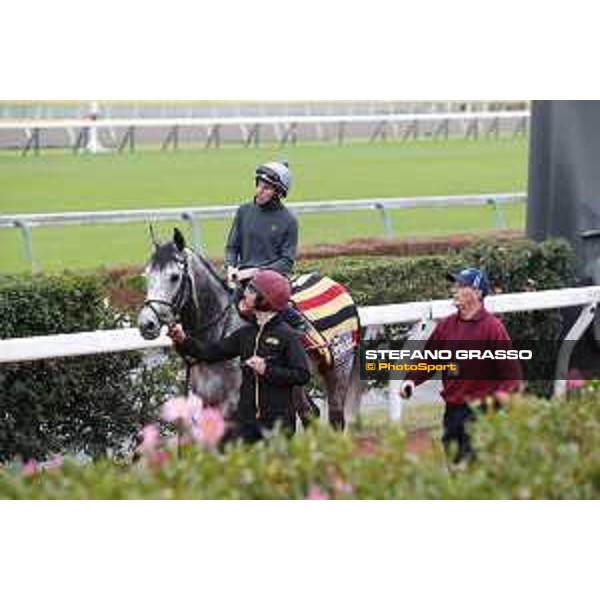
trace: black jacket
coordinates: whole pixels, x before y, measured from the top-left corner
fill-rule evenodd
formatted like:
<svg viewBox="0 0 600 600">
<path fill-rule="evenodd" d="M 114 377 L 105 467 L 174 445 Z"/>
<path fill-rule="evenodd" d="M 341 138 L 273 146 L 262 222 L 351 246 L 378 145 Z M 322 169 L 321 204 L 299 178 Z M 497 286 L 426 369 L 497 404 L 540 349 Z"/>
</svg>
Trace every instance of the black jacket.
<svg viewBox="0 0 600 600">
<path fill-rule="evenodd" d="M 215 362 L 240 357 L 242 369 L 242 380 L 239 405 L 235 417 L 237 421 L 243 424 L 252 424 L 271 429 L 278 420 L 286 428 L 294 432 L 295 426 L 295 413 L 292 397 L 292 387 L 305 385 L 310 379 L 308 358 L 298 336 L 290 326 L 278 314 L 261 328 L 255 322 L 242 327 L 226 338 L 213 344 L 205 344 L 188 337 L 177 349 L 189 356 L 205 362 Z M 255 354 L 266 360 L 266 369 L 263 376 L 259 376 L 244 362 Z"/>
<path fill-rule="evenodd" d="M 260 207 L 255 201 L 241 205 L 238 209 L 227 240 L 225 256 L 225 262 L 226 266 L 245 267 L 268 267 L 285 274 L 292 272 L 296 257 L 298 241 L 298 229 L 296 217 L 276 199 Z"/>
</svg>

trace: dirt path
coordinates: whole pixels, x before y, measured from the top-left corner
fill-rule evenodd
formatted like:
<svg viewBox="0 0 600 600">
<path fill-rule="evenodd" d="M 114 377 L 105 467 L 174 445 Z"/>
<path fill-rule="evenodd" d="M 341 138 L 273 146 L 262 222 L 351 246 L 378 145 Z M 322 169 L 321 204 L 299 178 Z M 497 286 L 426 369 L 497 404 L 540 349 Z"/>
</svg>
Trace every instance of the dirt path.
<svg viewBox="0 0 600 600">
<path fill-rule="evenodd" d="M 413 454 L 423 453 L 431 450 L 434 442 L 431 428 L 426 428 L 417 430 L 408 433 L 406 443 L 406 451 Z"/>
<path fill-rule="evenodd" d="M 415 454 L 427 452 L 431 450 L 434 443 L 433 430 L 429 427 L 408 432 L 407 435 L 405 449 L 407 453 Z M 376 433 L 362 433 L 356 436 L 356 445 L 358 453 L 367 456 L 375 452 L 379 443 L 379 439 Z"/>
</svg>

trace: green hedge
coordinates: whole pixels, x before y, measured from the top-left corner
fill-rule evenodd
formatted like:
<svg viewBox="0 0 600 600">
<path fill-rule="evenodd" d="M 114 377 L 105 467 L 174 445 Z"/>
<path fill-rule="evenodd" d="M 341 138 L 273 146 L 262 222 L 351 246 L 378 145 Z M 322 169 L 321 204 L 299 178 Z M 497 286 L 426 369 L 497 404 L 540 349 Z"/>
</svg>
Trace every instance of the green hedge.
<svg viewBox="0 0 600 600">
<path fill-rule="evenodd" d="M 94 456 L 109 452 L 124 451 L 134 431 L 152 418 L 162 397 L 174 384 L 173 367 L 148 370 L 143 367 L 139 353 L 131 353 L 0 366 L 0 408 L 3 418 L 0 424 L 0 460 L 6 460 L 16 455 L 41 458 L 55 452 L 81 452 Z M 573 254 L 567 243 L 551 241 L 538 244 L 523 240 L 490 240 L 447 255 L 409 258 L 385 257 L 344 257 L 299 262 L 298 271 L 320 270 L 348 286 L 359 305 L 385 304 L 448 297 L 445 272 L 467 265 L 481 265 L 489 274 L 494 286 L 506 292 L 562 287 L 574 283 Z M 117 327 L 123 321 L 106 303 L 108 277 L 66 275 L 50 277 L 0 278 L 0 338 L 21 337 Z M 562 320 L 557 310 L 508 316 L 505 320 L 513 339 L 553 339 L 543 363 L 531 367 L 551 379 Z M 537 383 L 530 388 L 539 394 L 549 391 L 551 385 Z M 112 286 L 123 286 L 123 278 L 110 281 Z M 139 288 L 140 277 L 130 277 L 129 281 Z M 138 309 L 130 305 L 131 317 Z"/>
<path fill-rule="evenodd" d="M 494 288 L 499 292 L 514 292 L 558 288 L 573 285 L 575 281 L 574 254 L 569 244 L 560 240 L 551 240 L 539 243 L 523 239 L 500 239 L 480 241 L 460 250 L 451 250 L 443 255 L 409 257 L 387 256 L 340 256 L 336 258 L 301 260 L 296 264 L 296 273 L 318 271 L 333 278 L 349 288 L 358 305 L 375 305 L 447 298 L 449 291 L 445 276 L 448 271 L 467 266 L 480 266 L 487 272 Z M 105 275 L 114 297 L 124 309 L 134 316 L 139 307 L 134 304 L 143 298 L 144 279 L 137 273 L 116 271 Z M 129 299 L 129 303 L 121 301 L 122 297 Z"/>
<path fill-rule="evenodd" d="M 350 435 L 337 433 L 327 428 L 313 429 L 290 440 L 281 435 L 252 447 L 233 447 L 224 453 L 188 446 L 161 453 L 160 460 L 126 464 L 103 460 L 84 466 L 70 460 L 61 466 L 24 477 L 21 465 L 15 464 L 0 471 L 0 498 L 214 498 L 291 499 L 308 497 L 395 499 L 581 498 L 600 499 L 600 403 L 596 394 L 586 398 L 551 403 L 531 398 L 517 400 L 511 409 L 479 420 L 472 429 L 479 459 L 466 470 L 449 475 L 438 439 L 420 454 L 406 452 L 406 436 L 398 427 L 386 426 L 376 432 L 357 431 Z"/>
<path fill-rule="evenodd" d="M 316 270 L 333 278 L 349 288 L 358 305 L 377 305 L 447 298 L 450 292 L 445 277 L 447 272 L 466 266 L 479 266 L 486 271 L 496 292 L 517 292 L 568 287 L 576 283 L 574 254 L 569 244 L 559 240 L 551 240 L 539 243 L 524 239 L 497 238 L 477 242 L 465 248 L 450 249 L 443 255 L 409 257 L 385 256 L 342 256 L 335 258 L 300 260 L 295 268 L 299 274 Z M 528 391 L 547 396 L 551 391 L 556 359 L 565 324 L 561 312 L 554 310 L 504 315 L 503 320 L 513 340 L 545 340 L 548 352 L 525 366 L 525 377 L 530 380 Z M 119 273 L 110 279 L 115 298 L 141 296 L 142 278 L 138 275 Z M 387 330 L 394 336 L 403 335 L 408 329 L 404 327 L 392 327 Z M 130 305 L 125 307 L 134 315 L 138 308 Z"/>
<path fill-rule="evenodd" d="M 91 456 L 125 452 L 134 435 L 142 425 L 155 417 L 157 405 L 172 387 L 174 377 L 167 366 L 151 370 L 144 368 L 140 353 L 122 353 L 4 365 L 0 367 L 0 460 L 4 461 L 16 456 L 41 459 L 53 453 L 83 453 Z M 22 337 L 114 328 L 122 325 L 122 318 L 107 306 L 105 285 L 99 277 L 66 275 L 48 277 L 4 278 L 0 280 L 0 338 Z"/>
<path fill-rule="evenodd" d="M 347 286 L 359 305 L 374 305 L 446 298 L 450 295 L 445 273 L 467 266 L 477 266 L 485 270 L 495 291 L 507 293 L 568 287 L 576 284 L 574 251 L 566 241 L 554 240 L 537 243 L 527 240 L 492 240 L 475 243 L 464 249 L 446 255 L 410 258 L 378 257 L 346 258 L 342 257 L 332 260 L 303 261 L 298 266 L 299 273 L 317 269 Z M 557 310 L 504 314 L 503 320 L 513 340 L 546 340 L 547 351 L 543 356 L 537 355 L 534 361 L 526 365 L 524 375 L 529 381 L 528 390 L 537 394 L 548 395 L 551 391 L 557 354 L 565 325 L 563 315 Z"/>
<path fill-rule="evenodd" d="M 490 240 L 476 243 L 464 249 L 446 254 L 411 258 L 388 256 L 340 257 L 333 259 L 303 260 L 298 263 L 296 270 L 302 273 L 317 270 L 348 286 L 359 305 L 374 305 L 444 298 L 448 297 L 448 285 L 445 278 L 446 272 L 466 266 L 477 266 L 484 269 L 490 278 L 492 286 L 503 292 L 513 292 L 559 288 L 575 283 L 574 256 L 572 248 L 566 241 L 551 240 L 540 243 L 522 239 L 514 240 Z"/>
</svg>

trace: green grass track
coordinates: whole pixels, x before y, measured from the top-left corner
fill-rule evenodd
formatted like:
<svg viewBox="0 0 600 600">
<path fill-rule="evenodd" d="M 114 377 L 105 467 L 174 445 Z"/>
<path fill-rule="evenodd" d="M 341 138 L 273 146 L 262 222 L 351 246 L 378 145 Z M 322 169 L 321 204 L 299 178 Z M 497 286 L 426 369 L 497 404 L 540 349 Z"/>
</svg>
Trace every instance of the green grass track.
<svg viewBox="0 0 600 600">
<path fill-rule="evenodd" d="M 521 139 L 477 140 L 450 140 L 446 141 L 423 140 L 404 143 L 393 141 L 375 143 L 353 142 L 340 147 L 332 143 L 306 143 L 282 149 L 273 146 L 255 149 L 227 146 L 217 149 L 182 149 L 176 153 L 163 153 L 156 149 L 141 149 L 134 154 L 74 155 L 61 151 L 43 151 L 42 155 L 22 157 L 10 151 L 0 153 L 0 213 L 111 210 L 138 208 L 160 208 L 238 203 L 253 194 L 253 168 L 260 162 L 284 158 L 290 161 L 295 184 L 289 201 L 468 194 L 520 191 L 526 188 L 527 142 Z M 34 254 L 43 270 L 141 264 L 146 260 L 149 247 L 146 225 L 141 224 L 70 226 L 54 228 L 34 228 L 33 233 Z M 397 236 L 478 231 L 494 228 L 493 214 L 490 206 L 393 211 L 394 231 Z M 373 211 L 330 215 L 308 215 L 301 218 L 301 245 L 329 243 L 382 234 L 381 217 Z M 0 272 L 14 272 L 28 269 L 18 231 L 2 229 L 0 233 Z M 202 226 L 203 244 L 209 255 L 220 256 L 229 222 L 207 222 Z M 524 205 L 512 205 L 504 210 L 508 227 L 523 227 Z M 166 236 L 172 225 L 164 223 L 158 228 Z"/>
</svg>

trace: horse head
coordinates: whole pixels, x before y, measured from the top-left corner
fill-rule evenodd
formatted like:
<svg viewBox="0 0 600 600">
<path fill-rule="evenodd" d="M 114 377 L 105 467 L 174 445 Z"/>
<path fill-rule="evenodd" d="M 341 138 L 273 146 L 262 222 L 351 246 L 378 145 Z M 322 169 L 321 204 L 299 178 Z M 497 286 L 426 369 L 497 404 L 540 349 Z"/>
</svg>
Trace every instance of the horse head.
<svg viewBox="0 0 600 600">
<path fill-rule="evenodd" d="M 186 247 L 184 236 L 179 230 L 175 228 L 173 239 L 165 243 L 159 243 L 152 232 L 154 251 L 144 272 L 147 282 L 147 295 L 143 307 L 138 316 L 138 328 L 142 336 L 146 339 L 154 339 L 158 337 L 162 326 L 171 324 L 179 319 L 182 308 L 190 299 L 192 289 L 189 270 L 189 252 Z"/>
<path fill-rule="evenodd" d="M 213 328 L 223 321 L 229 305 L 229 292 L 210 263 L 186 247 L 185 238 L 179 229 L 175 228 L 172 239 L 165 243 L 160 243 L 152 233 L 154 251 L 145 270 L 147 285 L 147 295 L 143 307 L 138 316 L 138 328 L 144 339 L 156 339 L 159 335 L 162 326 L 181 321 L 185 329 L 198 334 Z"/>
</svg>

